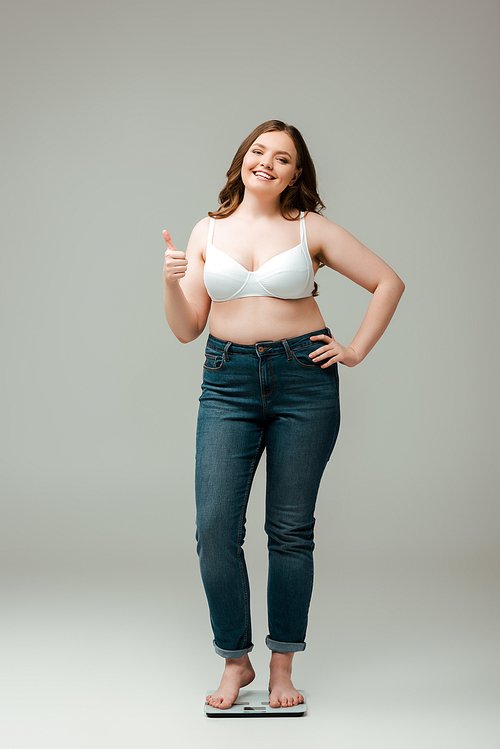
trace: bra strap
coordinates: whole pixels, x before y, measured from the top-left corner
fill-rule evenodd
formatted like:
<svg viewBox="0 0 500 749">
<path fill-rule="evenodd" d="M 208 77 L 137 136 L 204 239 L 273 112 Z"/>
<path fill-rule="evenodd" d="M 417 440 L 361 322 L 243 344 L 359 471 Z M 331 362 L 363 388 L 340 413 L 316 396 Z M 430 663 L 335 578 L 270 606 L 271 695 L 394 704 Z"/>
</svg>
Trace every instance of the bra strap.
<svg viewBox="0 0 500 749">
<path fill-rule="evenodd" d="M 209 227 L 207 239 L 207 245 L 210 243 L 214 244 L 213 243 L 213 238 L 215 223 L 215 219 L 212 217 L 210 217 Z"/>
</svg>

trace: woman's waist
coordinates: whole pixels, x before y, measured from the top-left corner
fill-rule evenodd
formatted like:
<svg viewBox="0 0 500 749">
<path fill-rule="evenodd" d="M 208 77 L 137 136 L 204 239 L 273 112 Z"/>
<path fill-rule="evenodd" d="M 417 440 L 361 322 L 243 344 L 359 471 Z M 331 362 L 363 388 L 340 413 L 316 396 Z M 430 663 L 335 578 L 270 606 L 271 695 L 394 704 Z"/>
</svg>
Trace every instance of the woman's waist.
<svg viewBox="0 0 500 749">
<path fill-rule="evenodd" d="M 210 333 L 207 342 L 207 350 L 218 351 L 225 356 L 228 352 L 232 354 L 253 354 L 259 356 L 266 355 L 283 354 L 291 356 L 291 351 L 297 351 L 305 347 L 318 346 L 322 343 L 319 341 L 312 342 L 309 336 L 325 334 L 331 337 L 331 332 L 328 326 L 293 337 L 289 337 L 277 340 L 264 340 L 258 341 L 253 344 L 244 344 L 232 342 L 217 338 Z"/>
<path fill-rule="evenodd" d="M 318 306 L 313 297 L 299 300 L 283 300 L 266 297 L 250 297 L 226 302 L 212 303 L 210 315 L 210 334 L 220 340 L 252 346 L 262 341 L 279 341 L 300 336 L 324 328 L 325 324 Z"/>
</svg>

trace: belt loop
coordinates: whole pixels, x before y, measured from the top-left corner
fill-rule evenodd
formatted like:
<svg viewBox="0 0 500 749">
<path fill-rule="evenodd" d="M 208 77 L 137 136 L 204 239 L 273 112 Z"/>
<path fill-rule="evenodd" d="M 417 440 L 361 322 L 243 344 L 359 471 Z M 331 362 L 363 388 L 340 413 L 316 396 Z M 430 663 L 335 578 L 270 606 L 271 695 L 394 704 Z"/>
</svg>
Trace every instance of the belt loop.
<svg viewBox="0 0 500 749">
<path fill-rule="evenodd" d="M 287 354 L 287 360 L 291 360 L 292 358 L 292 353 L 288 342 L 287 339 L 282 339 L 282 342 L 284 347 Z"/>
<path fill-rule="evenodd" d="M 223 354 L 223 360 L 226 362 L 230 361 L 229 360 L 228 352 L 229 348 L 232 344 L 232 342 L 227 342 L 224 349 Z"/>
<path fill-rule="evenodd" d="M 332 335 L 331 331 L 329 327 L 326 328 L 328 336 L 331 337 L 332 337 Z"/>
</svg>

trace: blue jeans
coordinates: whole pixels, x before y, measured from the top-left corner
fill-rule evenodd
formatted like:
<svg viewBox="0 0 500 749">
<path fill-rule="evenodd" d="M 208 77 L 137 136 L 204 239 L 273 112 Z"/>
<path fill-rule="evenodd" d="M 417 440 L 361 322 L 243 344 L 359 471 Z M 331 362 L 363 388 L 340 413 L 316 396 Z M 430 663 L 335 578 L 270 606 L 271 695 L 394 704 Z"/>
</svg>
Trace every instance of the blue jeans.
<svg viewBox="0 0 500 749">
<path fill-rule="evenodd" d="M 265 642 L 271 650 L 283 653 L 303 651 L 313 582 L 314 510 L 321 478 L 337 438 L 340 422 L 338 367 L 336 363 L 324 369 L 307 356 L 322 345 L 321 341 L 309 341 L 311 335 L 331 332 L 325 329 L 284 340 L 245 345 L 231 343 L 208 335 L 196 435 L 196 541 L 202 579 L 208 602 L 216 652 L 224 658 L 238 658 L 252 650 L 249 584 L 243 549 L 247 503 L 253 478 L 262 453 L 266 448 L 266 515 L 265 528 L 268 538 L 268 635 Z"/>
</svg>

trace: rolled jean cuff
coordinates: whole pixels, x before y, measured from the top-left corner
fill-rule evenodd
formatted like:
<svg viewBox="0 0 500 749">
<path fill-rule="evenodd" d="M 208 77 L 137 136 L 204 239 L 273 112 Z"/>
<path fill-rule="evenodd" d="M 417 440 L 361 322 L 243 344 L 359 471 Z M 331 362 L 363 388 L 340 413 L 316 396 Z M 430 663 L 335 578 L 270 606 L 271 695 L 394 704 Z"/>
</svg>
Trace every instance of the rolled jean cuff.
<svg viewBox="0 0 500 749">
<path fill-rule="evenodd" d="M 276 652 L 281 653 L 300 652 L 305 650 L 306 646 L 306 642 L 298 643 L 289 643 L 276 641 L 267 636 L 266 639 L 266 644 L 269 649 Z"/>
<path fill-rule="evenodd" d="M 247 648 L 242 649 L 238 650 L 226 650 L 219 647 L 214 640 L 213 642 L 214 648 L 216 653 L 222 657 L 227 659 L 232 658 L 239 658 L 252 651 L 254 645 L 252 644 Z"/>
</svg>

